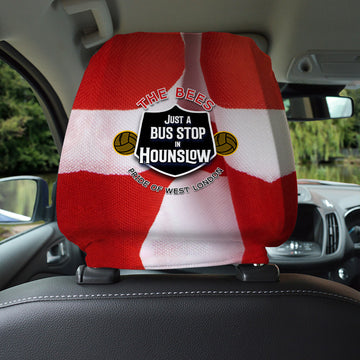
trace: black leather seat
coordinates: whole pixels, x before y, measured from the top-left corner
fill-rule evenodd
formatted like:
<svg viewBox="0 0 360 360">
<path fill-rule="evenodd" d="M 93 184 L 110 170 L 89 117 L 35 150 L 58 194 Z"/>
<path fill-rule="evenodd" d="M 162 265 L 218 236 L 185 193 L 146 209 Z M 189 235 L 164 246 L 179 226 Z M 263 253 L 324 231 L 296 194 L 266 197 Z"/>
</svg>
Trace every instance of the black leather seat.
<svg viewBox="0 0 360 360">
<path fill-rule="evenodd" d="M 144 359 L 344 359 L 359 359 L 357 327 L 360 322 L 360 296 L 358 292 L 336 283 L 304 275 L 283 274 L 278 283 L 244 283 L 232 276 L 160 275 L 135 275 L 123 277 L 119 283 L 108 285 L 77 285 L 74 277 L 63 277 L 43 279 L 5 290 L 0 295 L 0 359 Z"/>
</svg>

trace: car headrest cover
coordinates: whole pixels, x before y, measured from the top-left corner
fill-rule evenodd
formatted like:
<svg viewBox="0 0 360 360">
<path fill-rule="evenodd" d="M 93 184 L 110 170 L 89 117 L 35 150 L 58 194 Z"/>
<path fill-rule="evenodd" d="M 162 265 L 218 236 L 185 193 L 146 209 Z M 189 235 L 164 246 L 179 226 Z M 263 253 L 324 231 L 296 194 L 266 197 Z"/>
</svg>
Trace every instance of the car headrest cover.
<svg viewBox="0 0 360 360">
<path fill-rule="evenodd" d="M 136 269 L 158 269 L 211 266 L 245 263 L 268 263 L 266 247 L 279 245 L 288 239 L 296 222 L 297 200 L 296 174 L 288 126 L 278 85 L 271 68 L 270 58 L 258 49 L 254 41 L 248 38 L 224 33 L 134 33 L 112 37 L 91 59 L 78 91 L 70 117 L 60 163 L 57 194 L 57 213 L 59 226 L 64 235 L 86 252 L 88 266 Z"/>
</svg>

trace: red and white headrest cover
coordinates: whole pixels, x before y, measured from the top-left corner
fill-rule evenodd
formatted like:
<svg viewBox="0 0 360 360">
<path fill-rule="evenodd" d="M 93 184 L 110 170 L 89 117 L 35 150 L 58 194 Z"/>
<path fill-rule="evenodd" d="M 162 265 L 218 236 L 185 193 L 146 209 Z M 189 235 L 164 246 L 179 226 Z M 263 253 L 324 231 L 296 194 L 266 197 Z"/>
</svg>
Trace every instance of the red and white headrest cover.
<svg viewBox="0 0 360 360">
<path fill-rule="evenodd" d="M 260 51 L 251 39 L 224 33 L 187 34 L 179 33 L 135 33 L 116 36 L 107 42 L 92 59 L 86 71 L 74 103 L 63 148 L 58 180 L 57 214 L 60 228 L 64 235 L 86 252 L 88 266 L 139 269 L 159 269 L 210 266 L 243 263 L 267 263 L 266 246 L 278 246 L 289 237 L 296 221 L 297 191 L 292 148 L 281 96 L 272 71 L 269 57 Z"/>
</svg>

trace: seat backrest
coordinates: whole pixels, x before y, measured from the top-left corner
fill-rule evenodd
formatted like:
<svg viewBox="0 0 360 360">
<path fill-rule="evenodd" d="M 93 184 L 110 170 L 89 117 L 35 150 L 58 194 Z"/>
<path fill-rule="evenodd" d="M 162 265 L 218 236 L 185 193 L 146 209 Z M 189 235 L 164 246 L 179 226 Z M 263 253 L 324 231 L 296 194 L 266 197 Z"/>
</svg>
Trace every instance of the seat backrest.
<svg viewBox="0 0 360 360">
<path fill-rule="evenodd" d="M 139 269 L 159 269 L 246 263 L 267 263 L 266 246 L 277 246 L 289 237 L 296 221 L 297 193 L 293 156 L 288 127 L 278 86 L 272 71 L 269 57 L 258 49 L 253 40 L 240 36 L 222 33 L 184 34 L 179 33 L 155 34 L 136 33 L 116 36 L 104 45 L 92 59 L 86 71 L 74 103 L 64 144 L 58 180 L 57 213 L 61 231 L 87 253 L 88 266 Z"/>
<path fill-rule="evenodd" d="M 205 360 L 238 358 L 243 359 L 359 359 L 357 328 L 360 320 L 360 297 L 358 292 L 342 285 L 325 280 L 303 275 L 285 274 L 276 283 L 243 283 L 233 276 L 151 275 L 123 276 L 119 283 L 108 285 L 77 285 L 74 277 L 58 277 L 39 280 L 8 289 L 0 293 L 0 358 L 8 360 L 29 359 L 122 359 L 131 360 L 146 359 L 167 360 L 188 359 Z"/>
</svg>

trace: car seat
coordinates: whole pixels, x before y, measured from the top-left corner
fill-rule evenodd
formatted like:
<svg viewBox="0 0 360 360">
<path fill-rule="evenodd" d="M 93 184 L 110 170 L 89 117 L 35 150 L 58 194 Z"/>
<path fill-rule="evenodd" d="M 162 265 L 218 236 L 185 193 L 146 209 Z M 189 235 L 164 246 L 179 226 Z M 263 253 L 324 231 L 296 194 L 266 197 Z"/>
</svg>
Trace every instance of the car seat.
<svg viewBox="0 0 360 360">
<path fill-rule="evenodd" d="M 360 320 L 359 293 L 351 288 L 315 277 L 293 274 L 280 274 L 276 265 L 269 265 L 265 247 L 281 245 L 289 237 L 296 221 L 297 191 L 292 149 L 281 97 L 268 56 L 261 52 L 252 40 L 235 35 L 219 33 L 189 34 L 176 33 L 160 34 L 137 33 L 116 36 L 105 44 L 91 60 L 78 91 L 70 118 L 60 164 L 57 193 L 57 216 L 61 231 L 87 254 L 86 265 L 79 268 L 76 276 L 37 280 L 8 289 L 0 293 L 0 357 L 6 359 L 32 358 L 90 359 L 221 359 L 232 358 L 273 359 L 358 358 L 356 327 Z"/>
</svg>

